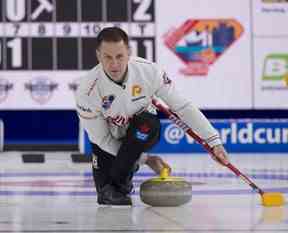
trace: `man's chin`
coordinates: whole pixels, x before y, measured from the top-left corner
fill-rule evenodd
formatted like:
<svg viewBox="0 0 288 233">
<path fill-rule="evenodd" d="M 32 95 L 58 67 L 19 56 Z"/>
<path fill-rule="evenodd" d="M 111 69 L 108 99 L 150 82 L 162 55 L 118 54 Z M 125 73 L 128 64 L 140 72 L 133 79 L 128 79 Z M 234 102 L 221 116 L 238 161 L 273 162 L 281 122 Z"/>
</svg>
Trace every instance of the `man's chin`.
<svg viewBox="0 0 288 233">
<path fill-rule="evenodd" d="M 123 78 L 123 74 L 118 73 L 116 74 L 112 74 L 111 76 L 113 79 L 114 80 L 118 82 L 118 81 L 122 81 L 124 77 Z"/>
<path fill-rule="evenodd" d="M 122 81 L 122 77 L 116 76 L 110 76 L 113 80 L 114 81 L 118 83 L 121 83 Z"/>
</svg>

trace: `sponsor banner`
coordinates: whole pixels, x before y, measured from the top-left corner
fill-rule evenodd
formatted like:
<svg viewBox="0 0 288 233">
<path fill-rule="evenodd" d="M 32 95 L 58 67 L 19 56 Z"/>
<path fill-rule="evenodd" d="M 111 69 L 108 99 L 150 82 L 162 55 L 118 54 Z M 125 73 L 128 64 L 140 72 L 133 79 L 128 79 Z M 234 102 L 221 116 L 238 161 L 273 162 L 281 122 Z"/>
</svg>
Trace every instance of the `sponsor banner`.
<svg viewBox="0 0 288 233">
<path fill-rule="evenodd" d="M 190 0 L 182 0 L 177 6 L 177 11 L 170 12 L 176 7 L 174 1 L 156 1 L 157 17 L 157 62 L 163 66 L 171 80 L 175 82 L 177 87 L 184 95 L 193 100 L 198 107 L 215 109 L 220 108 L 252 108 L 251 61 L 251 39 L 249 5 L 251 1 L 245 0 L 238 1 L 224 0 L 211 1 L 209 0 L 194 0 L 192 4 Z"/>
<path fill-rule="evenodd" d="M 254 36 L 279 36 L 288 35 L 288 27 L 285 25 L 288 20 L 288 0 L 252 0 L 253 8 L 253 20 Z"/>
<path fill-rule="evenodd" d="M 241 153 L 288 153 L 288 120 L 250 120 L 212 120 L 211 122 L 218 131 L 224 145 L 228 152 Z M 188 135 L 184 133 L 184 131 L 168 120 L 162 120 L 162 135 L 159 143 L 155 146 L 151 152 L 160 153 L 192 153 L 207 152 Z"/>
<path fill-rule="evenodd" d="M 274 109 L 288 109 L 288 101 L 286 101 L 288 98 L 288 50 L 286 47 L 287 42 L 288 42 L 287 38 L 255 38 L 255 45 L 254 62 L 255 66 L 254 73 L 255 77 L 254 86 L 254 90 L 255 108 Z"/>
<path fill-rule="evenodd" d="M 46 73 L 38 72 L 27 73 L 23 72 L 14 74 L 2 72 L 0 76 L 0 109 L 4 110 L 23 109 L 41 110 L 42 109 L 75 109 L 74 97 L 73 94 L 77 87 L 77 78 L 80 77 L 81 73 L 71 74 L 70 72 L 65 73 L 47 72 Z"/>
<path fill-rule="evenodd" d="M 274 120 L 266 119 L 256 120 L 249 119 L 251 120 L 211 120 L 211 122 L 218 131 L 225 147 L 229 153 L 288 153 L 288 119 Z M 206 153 L 202 146 L 196 142 L 180 128 L 169 120 L 161 120 L 162 127 L 161 128 L 161 135 L 159 143 L 149 152 L 153 153 Z M 92 152 L 87 135 L 82 127 L 80 127 L 79 147 L 81 152 L 88 155 Z"/>
</svg>

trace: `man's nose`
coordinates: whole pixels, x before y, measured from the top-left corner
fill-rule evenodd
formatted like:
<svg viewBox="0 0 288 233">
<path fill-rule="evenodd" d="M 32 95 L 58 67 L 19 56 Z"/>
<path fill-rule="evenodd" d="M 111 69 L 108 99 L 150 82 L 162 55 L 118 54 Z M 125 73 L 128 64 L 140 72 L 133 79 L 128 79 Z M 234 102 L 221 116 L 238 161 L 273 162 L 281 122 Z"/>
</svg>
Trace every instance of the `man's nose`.
<svg viewBox="0 0 288 233">
<path fill-rule="evenodd" d="M 111 59 L 111 66 L 117 66 L 118 64 L 118 60 L 116 58 L 112 58 L 114 59 Z"/>
</svg>

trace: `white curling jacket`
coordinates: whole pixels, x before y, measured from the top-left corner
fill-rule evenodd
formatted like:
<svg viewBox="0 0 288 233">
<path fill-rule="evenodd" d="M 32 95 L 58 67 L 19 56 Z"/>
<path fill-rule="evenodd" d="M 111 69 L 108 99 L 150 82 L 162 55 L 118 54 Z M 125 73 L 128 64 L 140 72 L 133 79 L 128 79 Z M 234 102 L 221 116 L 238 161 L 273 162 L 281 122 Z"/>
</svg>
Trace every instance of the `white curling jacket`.
<svg viewBox="0 0 288 233">
<path fill-rule="evenodd" d="M 89 139 L 103 150 L 116 156 L 121 143 L 121 139 L 125 136 L 129 123 L 129 119 L 136 113 L 146 110 L 156 113 L 155 109 L 152 104 L 152 98 L 155 97 L 159 98 L 167 104 L 173 112 L 174 112 L 197 134 L 211 146 L 222 144 L 217 132 L 212 126 L 204 115 L 200 112 L 198 108 L 194 107 L 191 101 L 181 96 L 180 92 L 176 90 L 173 82 L 167 77 L 166 73 L 155 64 L 139 57 L 130 57 L 128 64 L 128 69 L 126 79 L 122 85 L 117 84 L 110 79 L 104 72 L 101 64 L 97 65 L 84 76 L 79 79 L 79 85 L 75 94 L 77 112 L 81 122 L 88 134 Z"/>
</svg>

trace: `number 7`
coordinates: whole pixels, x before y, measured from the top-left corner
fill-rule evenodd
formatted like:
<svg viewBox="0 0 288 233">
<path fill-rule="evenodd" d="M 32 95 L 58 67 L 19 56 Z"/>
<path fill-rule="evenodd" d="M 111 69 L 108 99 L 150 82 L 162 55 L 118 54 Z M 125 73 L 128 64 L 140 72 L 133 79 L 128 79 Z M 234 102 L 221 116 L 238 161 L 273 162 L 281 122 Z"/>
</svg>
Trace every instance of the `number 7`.
<svg viewBox="0 0 288 233">
<path fill-rule="evenodd" d="M 18 24 L 13 24 L 15 30 L 14 31 L 14 35 L 17 35 L 19 33 L 20 25 L 21 24 L 16 23 Z"/>
</svg>

